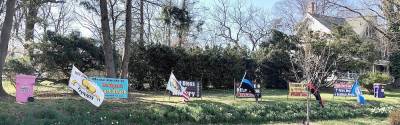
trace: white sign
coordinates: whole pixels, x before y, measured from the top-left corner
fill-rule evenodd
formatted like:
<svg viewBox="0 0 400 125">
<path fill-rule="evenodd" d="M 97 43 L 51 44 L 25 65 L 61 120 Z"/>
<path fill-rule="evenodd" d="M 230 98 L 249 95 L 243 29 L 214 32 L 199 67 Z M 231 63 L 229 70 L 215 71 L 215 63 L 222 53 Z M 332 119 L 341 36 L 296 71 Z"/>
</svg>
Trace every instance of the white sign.
<svg viewBox="0 0 400 125">
<path fill-rule="evenodd" d="M 74 66 L 71 72 L 71 76 L 69 80 L 68 86 L 77 92 L 82 97 L 89 101 L 96 106 L 99 107 L 102 103 L 104 99 L 104 93 L 101 88 L 97 86 L 97 84 L 91 81 L 90 80 L 87 76 L 80 71 Z"/>
</svg>

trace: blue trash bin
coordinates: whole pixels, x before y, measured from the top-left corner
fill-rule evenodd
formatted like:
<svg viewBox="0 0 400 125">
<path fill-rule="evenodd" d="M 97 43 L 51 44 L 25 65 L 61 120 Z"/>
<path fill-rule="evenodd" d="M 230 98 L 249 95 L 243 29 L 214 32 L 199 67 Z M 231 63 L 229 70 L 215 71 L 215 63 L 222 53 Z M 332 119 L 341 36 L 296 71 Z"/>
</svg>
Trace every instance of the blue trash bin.
<svg viewBox="0 0 400 125">
<path fill-rule="evenodd" d="M 373 85 L 374 93 L 374 97 L 377 98 L 384 98 L 384 84 L 376 83 Z"/>
</svg>

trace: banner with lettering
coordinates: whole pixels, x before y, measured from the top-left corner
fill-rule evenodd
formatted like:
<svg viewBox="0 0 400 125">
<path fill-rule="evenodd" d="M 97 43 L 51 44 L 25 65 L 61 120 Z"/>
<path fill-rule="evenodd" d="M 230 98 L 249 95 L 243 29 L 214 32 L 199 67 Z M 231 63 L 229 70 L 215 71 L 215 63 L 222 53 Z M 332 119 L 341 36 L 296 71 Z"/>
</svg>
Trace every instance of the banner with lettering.
<svg viewBox="0 0 400 125">
<path fill-rule="evenodd" d="M 99 88 L 97 84 L 93 82 L 84 74 L 80 71 L 74 66 L 73 67 L 71 72 L 71 76 L 69 80 L 68 86 L 77 92 L 80 96 L 84 98 L 96 106 L 99 107 L 102 103 L 104 99 L 104 93 L 102 89 Z"/>
<path fill-rule="evenodd" d="M 178 81 L 178 82 L 181 86 L 186 87 L 186 91 L 188 92 L 190 97 L 195 97 L 200 98 L 202 95 L 202 86 L 200 81 Z M 178 93 L 169 93 L 173 96 L 182 96 Z"/>
<path fill-rule="evenodd" d="M 306 89 L 306 82 L 301 82 L 303 83 L 289 83 L 289 96 L 307 96 L 308 94 L 307 90 Z"/>
<path fill-rule="evenodd" d="M 334 96 L 354 96 L 351 93 L 352 83 L 351 85 L 352 81 L 335 81 L 334 86 Z"/>
<path fill-rule="evenodd" d="M 127 99 L 128 97 L 128 79 L 123 79 L 107 78 L 95 77 L 91 77 L 92 82 L 93 81 L 104 91 L 106 100 L 107 99 L 117 99 L 122 98 Z"/>
</svg>

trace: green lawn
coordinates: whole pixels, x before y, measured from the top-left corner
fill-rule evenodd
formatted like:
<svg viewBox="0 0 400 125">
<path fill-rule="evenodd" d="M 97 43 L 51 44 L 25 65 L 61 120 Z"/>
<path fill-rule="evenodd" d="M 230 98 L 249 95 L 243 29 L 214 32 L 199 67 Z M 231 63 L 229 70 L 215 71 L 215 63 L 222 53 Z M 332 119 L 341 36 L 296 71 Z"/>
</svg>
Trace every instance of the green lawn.
<svg viewBox="0 0 400 125">
<path fill-rule="evenodd" d="M 233 97 L 233 90 L 211 90 L 203 91 L 203 98 L 191 98 L 192 101 L 187 104 L 182 103 L 180 97 L 171 97 L 167 96 L 165 91 L 155 92 L 131 92 L 128 100 L 118 101 L 106 101 L 100 108 L 96 108 L 88 102 L 77 96 L 73 96 L 69 90 L 65 86 L 59 85 L 55 86 L 49 83 L 42 83 L 35 87 L 35 102 L 22 105 L 14 102 L 15 100 L 0 101 L 0 124 L 155 124 L 159 123 L 168 124 L 272 124 L 301 124 L 305 117 L 305 104 L 306 99 L 301 97 L 287 97 L 287 90 L 267 89 L 262 91 L 263 95 L 262 100 L 258 104 L 254 102 L 254 99 L 238 99 Z M 331 92 L 323 92 L 322 96 L 327 107 L 323 109 L 318 108 L 316 102 L 312 101 L 312 107 L 311 118 L 313 124 L 333 125 L 338 124 L 389 124 L 387 117 L 389 109 L 400 108 L 400 90 L 386 90 L 386 98 L 382 99 L 373 98 L 373 96 L 365 94 L 367 101 L 370 105 L 362 107 L 358 106 L 355 97 L 333 97 Z M 3 85 L 12 96 L 16 89 L 8 82 Z"/>
<path fill-rule="evenodd" d="M 343 125 L 347 124 L 354 125 L 375 125 L 377 124 L 382 125 L 389 124 L 389 122 L 387 118 L 371 117 L 366 117 L 362 118 L 355 118 L 349 119 L 331 120 L 327 120 L 314 122 L 315 124 L 326 125 Z"/>
</svg>

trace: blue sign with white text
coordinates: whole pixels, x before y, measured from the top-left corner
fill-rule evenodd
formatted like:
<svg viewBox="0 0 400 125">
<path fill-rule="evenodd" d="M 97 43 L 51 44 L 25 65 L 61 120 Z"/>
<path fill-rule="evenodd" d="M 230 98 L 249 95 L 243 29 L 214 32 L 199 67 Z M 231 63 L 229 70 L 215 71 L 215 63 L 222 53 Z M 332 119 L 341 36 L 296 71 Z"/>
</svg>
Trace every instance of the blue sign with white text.
<svg viewBox="0 0 400 125">
<path fill-rule="evenodd" d="M 105 98 L 109 99 L 122 98 L 128 98 L 128 80 L 126 79 L 121 79 L 107 78 L 91 77 L 93 78 L 89 78 L 94 82 L 104 91 L 105 97 Z"/>
</svg>

